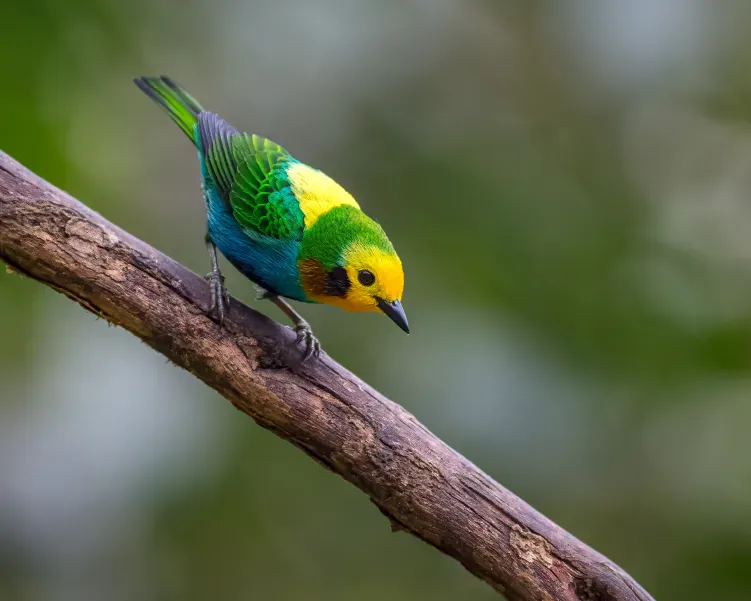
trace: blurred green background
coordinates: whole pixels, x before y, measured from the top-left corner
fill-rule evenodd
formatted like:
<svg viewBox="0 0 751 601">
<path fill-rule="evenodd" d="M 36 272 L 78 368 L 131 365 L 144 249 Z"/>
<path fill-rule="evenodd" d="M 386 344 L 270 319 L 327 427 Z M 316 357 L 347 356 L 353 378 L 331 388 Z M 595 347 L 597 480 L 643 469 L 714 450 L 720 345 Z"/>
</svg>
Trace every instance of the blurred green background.
<svg viewBox="0 0 751 601">
<path fill-rule="evenodd" d="M 0 7 L 0 148 L 120 225 L 203 274 L 209 267 L 202 240 L 205 225 L 195 153 L 174 125 L 131 84 L 133 75 L 168 73 L 237 127 L 270 137 L 340 181 L 383 224 L 403 259 L 407 277 L 405 305 L 413 332 L 408 338 L 382 316 L 349 314 L 327 307 L 301 307 L 329 353 L 404 406 L 441 437 L 548 516 L 623 566 L 659 600 L 746 601 L 751 587 L 751 91 L 751 3 L 707 0 L 400 0 L 163 1 L 25 0 Z M 495 594 L 453 562 L 406 534 L 390 534 L 387 522 L 362 494 L 235 411 L 222 399 L 134 339 L 32 281 L 1 272 L 0 277 L 0 597 L 1 601 L 242 600 L 491 600 Z M 227 266 L 230 291 L 280 320 L 274 306 L 253 301 L 253 287 Z"/>
</svg>

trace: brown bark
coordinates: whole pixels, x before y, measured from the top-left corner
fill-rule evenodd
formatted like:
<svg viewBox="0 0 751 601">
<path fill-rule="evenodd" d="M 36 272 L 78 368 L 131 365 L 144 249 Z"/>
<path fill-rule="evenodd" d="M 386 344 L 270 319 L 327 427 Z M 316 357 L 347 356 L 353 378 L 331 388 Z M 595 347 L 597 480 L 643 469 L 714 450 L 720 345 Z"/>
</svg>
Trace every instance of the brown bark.
<svg viewBox="0 0 751 601">
<path fill-rule="evenodd" d="M 301 366 L 292 331 L 234 300 L 223 328 L 206 316 L 209 299 L 208 285 L 201 277 L 115 226 L 0 152 L 0 256 L 9 266 L 61 292 L 95 314 L 127 330 L 225 396 L 235 407 L 364 491 L 390 521 L 393 529 L 407 531 L 461 562 L 471 572 L 513 601 L 645 601 L 653 598 L 623 570 L 530 507 L 428 431 L 414 417 L 326 356 Z"/>
</svg>

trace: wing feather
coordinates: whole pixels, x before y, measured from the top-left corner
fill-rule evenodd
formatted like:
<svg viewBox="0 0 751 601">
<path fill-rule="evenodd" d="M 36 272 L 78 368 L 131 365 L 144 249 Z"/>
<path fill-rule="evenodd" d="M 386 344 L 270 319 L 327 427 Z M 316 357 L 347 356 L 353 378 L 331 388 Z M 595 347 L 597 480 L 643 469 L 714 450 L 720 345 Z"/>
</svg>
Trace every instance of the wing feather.
<svg viewBox="0 0 751 601">
<path fill-rule="evenodd" d="M 232 155 L 229 151 L 230 147 L 230 140 L 240 133 L 215 113 L 204 112 L 198 115 L 198 126 L 201 148 L 208 171 L 221 196 L 225 198 L 234 180 L 234 173 L 236 169 L 236 164 Z"/>
<path fill-rule="evenodd" d="M 304 225 L 304 217 L 286 176 L 286 167 L 291 160 L 289 156 L 276 151 L 256 151 L 246 155 L 244 161 L 239 165 L 235 177 L 235 183 L 230 192 L 230 202 L 236 219 L 247 230 L 253 230 L 271 238 L 280 239 L 301 239 Z"/>
<path fill-rule="evenodd" d="M 234 217 L 251 237 L 281 240 L 290 239 L 301 239 L 304 225 L 304 217 L 286 174 L 287 166 L 296 162 L 280 145 L 260 136 L 241 133 L 215 114 L 206 112 L 198 115 L 198 127 L 201 147 L 208 172 L 223 199 L 231 207 Z"/>
</svg>

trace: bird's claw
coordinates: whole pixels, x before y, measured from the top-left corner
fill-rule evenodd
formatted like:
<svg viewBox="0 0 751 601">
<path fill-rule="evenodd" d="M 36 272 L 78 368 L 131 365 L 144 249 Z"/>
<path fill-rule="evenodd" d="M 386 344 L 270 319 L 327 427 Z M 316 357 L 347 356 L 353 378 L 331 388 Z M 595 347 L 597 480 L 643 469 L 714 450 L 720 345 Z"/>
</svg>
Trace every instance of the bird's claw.
<svg viewBox="0 0 751 601">
<path fill-rule="evenodd" d="M 226 286 L 224 285 L 225 277 L 218 271 L 212 271 L 203 277 L 210 284 L 210 300 L 209 315 L 217 320 L 221 326 L 224 321 L 226 313 L 226 308 L 229 304 L 230 298 Z"/>
<path fill-rule="evenodd" d="M 321 351 L 321 346 L 319 341 L 314 335 L 310 326 L 306 323 L 302 323 L 295 328 L 297 335 L 295 343 L 297 345 L 304 341 L 305 343 L 305 353 L 303 359 L 303 363 L 307 361 L 312 357 L 319 358 Z"/>
</svg>

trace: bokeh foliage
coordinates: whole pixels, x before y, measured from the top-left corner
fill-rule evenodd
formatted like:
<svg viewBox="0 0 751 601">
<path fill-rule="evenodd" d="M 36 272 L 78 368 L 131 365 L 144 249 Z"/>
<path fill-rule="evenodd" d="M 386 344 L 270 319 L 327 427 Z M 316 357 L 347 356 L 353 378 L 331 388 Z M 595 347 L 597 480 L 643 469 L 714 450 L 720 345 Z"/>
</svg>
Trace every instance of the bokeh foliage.
<svg viewBox="0 0 751 601">
<path fill-rule="evenodd" d="M 195 156 L 179 132 L 131 85 L 131 76 L 167 72 L 237 127 L 268 136 L 338 179 L 387 229 L 407 268 L 406 308 L 414 334 L 408 338 L 379 316 L 346 314 L 330 308 L 302 307 L 328 351 L 407 409 L 497 479 L 631 572 L 658 599 L 746 600 L 751 582 L 751 513 L 749 368 L 751 331 L 751 45 L 745 30 L 751 11 L 744 3 L 672 0 L 517 2 L 287 0 L 273 3 L 26 0 L 2 5 L 0 147 L 52 182 L 199 272 L 208 268 L 202 242 L 204 224 Z M 361 494 L 258 427 L 142 345 L 29 280 L 0 272 L 0 600 L 75 599 L 493 599 L 493 592 L 424 544 L 389 532 L 386 521 Z M 252 286 L 227 268 L 231 291 L 279 319 L 274 308 L 252 301 Z"/>
</svg>

